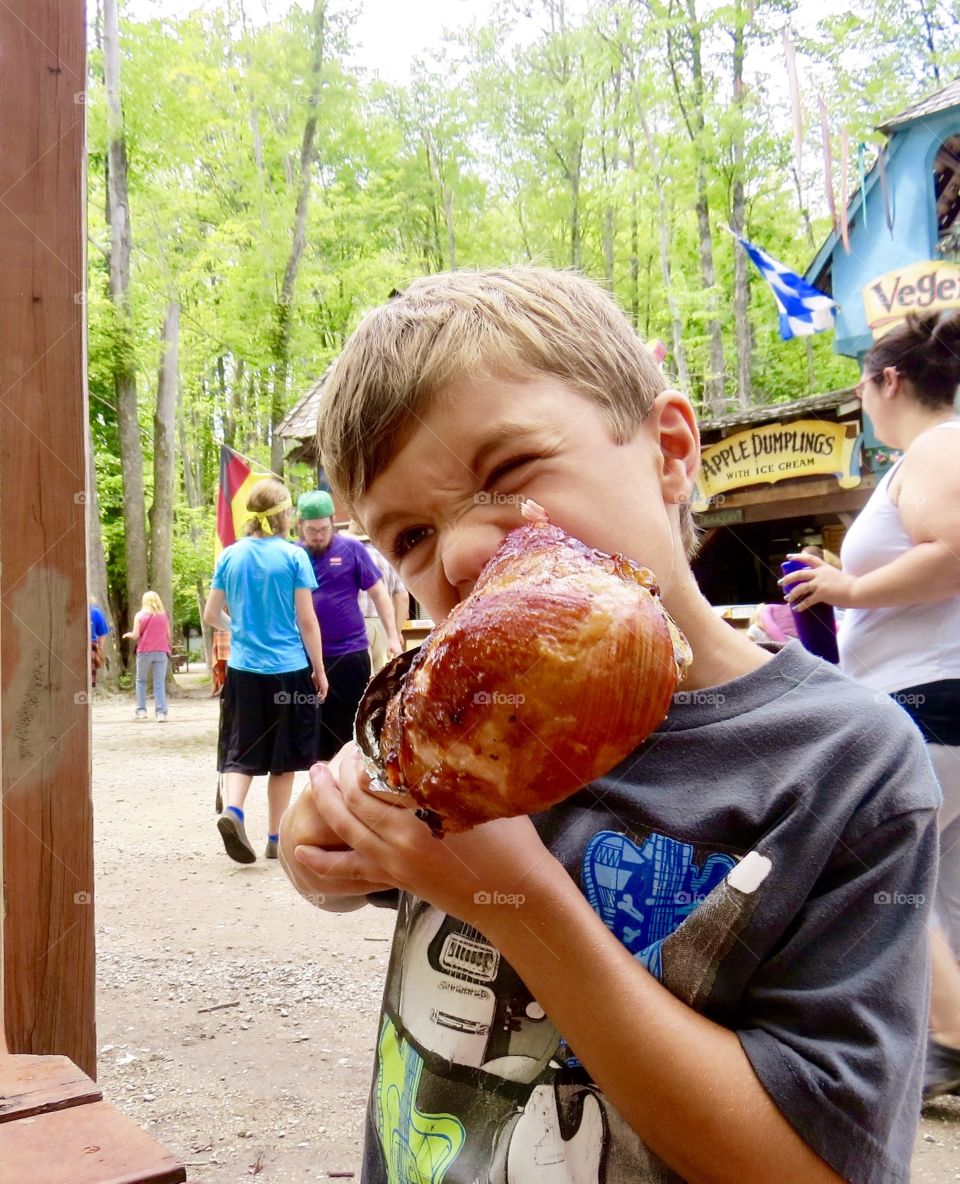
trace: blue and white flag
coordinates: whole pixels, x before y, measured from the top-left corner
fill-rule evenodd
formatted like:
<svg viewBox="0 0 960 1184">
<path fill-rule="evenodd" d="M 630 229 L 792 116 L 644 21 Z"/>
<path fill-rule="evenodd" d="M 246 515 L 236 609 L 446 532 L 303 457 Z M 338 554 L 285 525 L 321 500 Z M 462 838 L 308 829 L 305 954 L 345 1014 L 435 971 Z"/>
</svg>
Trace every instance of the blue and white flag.
<svg viewBox="0 0 960 1184">
<path fill-rule="evenodd" d="M 806 336 L 833 328 L 835 301 L 808 283 L 802 278 L 762 250 L 735 233 L 734 236 L 752 260 L 773 292 L 779 312 L 779 331 L 782 339 L 787 340 L 797 336 Z"/>
</svg>

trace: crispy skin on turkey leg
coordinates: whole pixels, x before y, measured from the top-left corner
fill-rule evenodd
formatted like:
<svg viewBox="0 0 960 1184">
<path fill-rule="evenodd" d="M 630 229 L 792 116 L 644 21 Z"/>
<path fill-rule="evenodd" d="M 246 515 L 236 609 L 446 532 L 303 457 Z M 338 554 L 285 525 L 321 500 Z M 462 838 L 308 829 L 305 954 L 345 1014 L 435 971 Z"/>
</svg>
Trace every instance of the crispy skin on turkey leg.
<svg viewBox="0 0 960 1184">
<path fill-rule="evenodd" d="M 386 703 L 377 753 L 368 751 L 388 788 L 408 794 L 435 833 L 462 831 L 490 819 L 542 811 L 610 770 L 639 745 L 665 717 L 674 689 L 690 659 L 689 647 L 661 605 L 654 575 L 621 556 L 595 551 L 547 522 L 542 508 L 528 501 L 522 511 L 531 522 L 511 532 L 485 567 L 470 595 L 432 632 L 412 661 L 404 654 L 398 661 L 409 666 L 398 689 Z M 377 679 L 380 697 L 389 683 L 388 666 Z"/>
</svg>

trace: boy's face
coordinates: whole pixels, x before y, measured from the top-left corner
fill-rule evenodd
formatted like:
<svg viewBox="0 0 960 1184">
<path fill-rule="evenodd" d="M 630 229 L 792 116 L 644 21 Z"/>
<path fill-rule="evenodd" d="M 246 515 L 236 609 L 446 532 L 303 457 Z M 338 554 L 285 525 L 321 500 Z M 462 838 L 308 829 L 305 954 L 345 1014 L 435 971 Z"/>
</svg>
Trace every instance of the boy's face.
<svg viewBox="0 0 960 1184">
<path fill-rule="evenodd" d="M 494 377 L 458 380 L 436 399 L 397 454 L 356 503 L 373 542 L 398 568 L 405 584 L 436 622 L 468 595 L 484 565 L 508 532 L 523 523 L 519 504 L 529 497 L 545 508 L 552 523 L 591 546 L 612 553 L 618 552 L 653 569 L 669 606 L 669 590 L 689 572 L 679 535 L 679 502 L 687 498 L 700 459 L 697 433 L 690 404 L 676 392 L 663 392 L 632 440 L 617 445 L 599 407 L 552 375 L 529 379 Z"/>
</svg>

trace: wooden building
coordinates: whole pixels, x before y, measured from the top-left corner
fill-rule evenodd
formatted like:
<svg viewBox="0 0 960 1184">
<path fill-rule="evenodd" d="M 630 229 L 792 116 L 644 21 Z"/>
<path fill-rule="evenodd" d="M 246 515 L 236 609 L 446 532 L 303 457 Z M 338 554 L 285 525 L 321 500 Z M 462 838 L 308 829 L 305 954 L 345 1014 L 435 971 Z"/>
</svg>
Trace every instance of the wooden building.
<svg viewBox="0 0 960 1184">
<path fill-rule="evenodd" d="M 845 529 L 866 501 L 877 479 L 897 456 L 882 445 L 851 390 L 726 416 L 700 424 L 705 448 L 696 517 L 704 532 L 701 554 L 695 565 L 701 586 L 713 604 L 753 603 L 780 597 L 776 582 L 784 552 L 815 541 L 837 553 Z M 887 140 L 848 207 L 848 249 L 839 226 L 829 235 L 806 272 L 806 279 L 837 301 L 835 352 L 860 360 L 874 342 L 911 312 L 960 307 L 960 78 L 886 120 L 878 128 Z"/>
<path fill-rule="evenodd" d="M 829 235 L 806 272 L 806 279 L 838 301 L 835 352 L 860 359 L 876 338 L 899 322 L 909 312 L 960 306 L 960 81 L 956 80 L 886 120 L 876 129 L 888 139 L 850 204 L 848 214 L 849 250 L 844 246 L 839 228 Z"/>
<path fill-rule="evenodd" d="M 288 443 L 289 450 L 285 458 L 287 462 L 308 464 L 314 469 L 317 488 L 330 490 L 330 486 L 323 471 L 316 439 L 316 429 L 321 395 L 328 371 L 326 371 L 299 400 L 278 425 L 277 434 Z M 334 496 L 334 519 L 336 524 L 343 525 L 349 521 L 349 514 L 338 498 Z"/>
</svg>

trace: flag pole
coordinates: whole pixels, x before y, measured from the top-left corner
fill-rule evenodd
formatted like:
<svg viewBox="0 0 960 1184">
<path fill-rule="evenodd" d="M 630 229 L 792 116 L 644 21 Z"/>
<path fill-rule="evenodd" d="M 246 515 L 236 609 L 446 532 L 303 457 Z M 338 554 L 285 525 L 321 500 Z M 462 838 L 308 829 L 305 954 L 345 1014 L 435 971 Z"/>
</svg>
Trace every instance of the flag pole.
<svg viewBox="0 0 960 1184">
<path fill-rule="evenodd" d="M 271 476 L 278 480 L 282 481 L 285 479 L 271 470 L 263 468 L 262 462 L 257 461 L 242 454 L 230 446 L 224 443 L 220 446 L 225 448 L 233 454 L 251 466 L 255 466 L 263 476 Z"/>
</svg>

